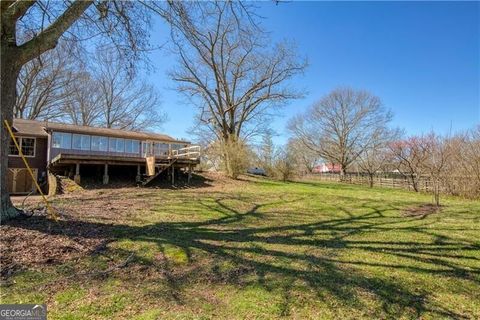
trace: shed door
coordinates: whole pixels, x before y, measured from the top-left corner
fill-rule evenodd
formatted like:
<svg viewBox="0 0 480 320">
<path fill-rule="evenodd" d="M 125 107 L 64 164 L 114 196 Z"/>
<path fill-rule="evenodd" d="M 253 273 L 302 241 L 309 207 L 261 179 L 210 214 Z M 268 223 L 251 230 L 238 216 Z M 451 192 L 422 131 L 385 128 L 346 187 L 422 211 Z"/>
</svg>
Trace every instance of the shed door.
<svg viewBox="0 0 480 320">
<path fill-rule="evenodd" d="M 8 188 L 9 192 L 14 194 L 17 193 L 28 193 L 35 188 L 33 181 L 27 169 L 25 168 L 12 168 L 8 170 L 7 182 L 8 180 Z M 32 167 L 32 171 L 36 180 L 39 176 L 37 175 L 38 169 Z"/>
</svg>

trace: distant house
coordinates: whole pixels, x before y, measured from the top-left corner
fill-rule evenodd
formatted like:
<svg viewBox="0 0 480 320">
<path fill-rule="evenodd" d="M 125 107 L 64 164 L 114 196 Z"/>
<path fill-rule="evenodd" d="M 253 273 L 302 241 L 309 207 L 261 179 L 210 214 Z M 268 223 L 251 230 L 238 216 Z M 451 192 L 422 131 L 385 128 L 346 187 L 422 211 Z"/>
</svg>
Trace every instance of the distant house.
<svg viewBox="0 0 480 320">
<path fill-rule="evenodd" d="M 47 180 L 47 171 L 72 175 L 76 181 L 80 183 L 81 166 L 86 165 L 90 167 L 95 166 L 100 167 L 104 185 L 109 183 L 109 166 L 131 166 L 136 167 L 136 181 L 141 181 L 147 167 L 147 157 L 154 168 L 153 177 L 167 168 L 174 170 L 185 168 L 190 169 L 199 162 L 200 151 L 198 146 L 192 146 L 190 142 L 175 139 L 167 135 L 161 134 L 114 129 L 72 125 L 68 124 L 19 119 L 15 119 L 12 124 L 15 137 L 37 180 L 42 182 Z M 8 171 L 8 189 L 10 193 L 29 193 L 34 186 L 16 147 L 11 139 L 9 150 Z"/>
<path fill-rule="evenodd" d="M 339 164 L 334 164 L 322 163 L 320 164 L 315 166 L 313 170 L 313 173 L 340 173 L 341 171 L 342 166 Z"/>
</svg>

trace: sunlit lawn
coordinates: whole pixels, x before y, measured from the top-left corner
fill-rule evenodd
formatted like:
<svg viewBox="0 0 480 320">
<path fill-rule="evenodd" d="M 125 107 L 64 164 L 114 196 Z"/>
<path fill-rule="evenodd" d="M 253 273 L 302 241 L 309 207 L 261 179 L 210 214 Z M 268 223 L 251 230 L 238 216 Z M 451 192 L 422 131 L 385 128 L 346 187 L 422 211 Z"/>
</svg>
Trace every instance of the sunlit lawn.
<svg viewBox="0 0 480 320">
<path fill-rule="evenodd" d="M 13 275 L 14 284 L 2 288 L 2 303 L 39 303 L 48 301 L 49 319 L 203 319 L 215 318 L 236 319 L 265 319 L 285 317 L 299 319 L 399 319 L 480 318 L 480 202 L 449 198 L 443 200 L 444 206 L 441 212 L 417 216 L 405 216 L 405 209 L 431 202 L 431 196 L 404 191 L 360 187 L 319 182 L 285 183 L 262 180 L 252 180 L 224 190 L 204 188 L 180 190 L 136 189 L 135 193 L 117 190 L 118 198 L 136 197 L 149 204 L 142 210 L 125 210 L 110 220 L 91 217 L 72 222 L 103 229 L 114 236 L 104 252 L 69 262 L 32 268 Z M 59 198 L 56 205 L 74 208 L 79 199 L 66 202 Z M 115 199 L 111 199 L 105 210 L 115 205 Z"/>
</svg>

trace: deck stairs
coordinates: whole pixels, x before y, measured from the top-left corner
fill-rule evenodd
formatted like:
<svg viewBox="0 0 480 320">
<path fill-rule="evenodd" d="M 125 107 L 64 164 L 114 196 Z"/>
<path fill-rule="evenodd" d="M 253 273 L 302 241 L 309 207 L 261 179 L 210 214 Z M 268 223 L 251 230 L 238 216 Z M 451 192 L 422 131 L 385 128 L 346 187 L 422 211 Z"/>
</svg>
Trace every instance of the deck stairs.
<svg viewBox="0 0 480 320">
<path fill-rule="evenodd" d="M 146 186 L 148 184 L 152 181 L 162 173 L 173 165 L 178 159 L 179 158 L 171 158 L 168 163 L 164 164 L 158 164 L 155 166 L 159 169 L 158 170 L 155 174 L 151 176 L 147 176 L 145 180 L 142 181 L 142 186 Z"/>
</svg>

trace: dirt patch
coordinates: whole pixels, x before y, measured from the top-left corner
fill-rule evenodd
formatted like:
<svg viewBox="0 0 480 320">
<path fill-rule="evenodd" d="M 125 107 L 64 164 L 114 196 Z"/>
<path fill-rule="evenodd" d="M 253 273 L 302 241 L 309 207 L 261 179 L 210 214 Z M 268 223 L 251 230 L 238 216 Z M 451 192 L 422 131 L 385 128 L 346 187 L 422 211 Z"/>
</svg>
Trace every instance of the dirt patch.
<svg viewBox="0 0 480 320">
<path fill-rule="evenodd" d="M 46 265 L 67 262 L 95 252 L 102 251 L 110 239 L 110 235 L 99 229 L 91 228 L 91 224 L 87 225 L 83 228 L 78 223 L 70 224 L 67 220 L 62 219 L 58 222 L 49 221 L 43 216 L 37 215 L 29 218 L 24 217 L 9 221 L 0 227 L 1 259 L 1 278 L 6 279 L 15 272 L 21 270 L 42 265 Z"/>
<path fill-rule="evenodd" d="M 440 212 L 442 208 L 441 206 L 437 206 L 433 204 L 422 204 L 422 205 L 411 207 L 403 211 L 402 215 L 406 217 L 419 217 L 424 218 L 432 214 L 435 214 Z"/>
<path fill-rule="evenodd" d="M 248 181 L 233 180 L 220 174 L 209 173 L 194 176 L 189 186 L 181 187 L 180 183 L 177 187 L 160 186 L 145 188 L 138 187 L 91 189 L 76 188 L 64 194 L 51 198 L 53 207 L 60 213 L 61 217 L 57 223 L 45 218 L 44 212 L 28 218 L 17 219 L 5 222 L 0 226 L 1 278 L 6 279 L 19 270 L 72 261 L 94 253 L 102 251 L 113 238 L 112 233 L 116 226 L 129 224 L 131 219 L 158 204 L 159 199 L 163 199 L 162 194 L 163 189 L 185 189 L 177 192 L 196 192 L 200 189 L 204 192 L 218 192 L 248 184 Z M 31 196 L 22 204 L 24 197 L 11 197 L 17 207 L 27 209 L 44 206 L 42 200 L 39 196 Z M 165 193 L 165 202 L 171 193 Z"/>
</svg>

